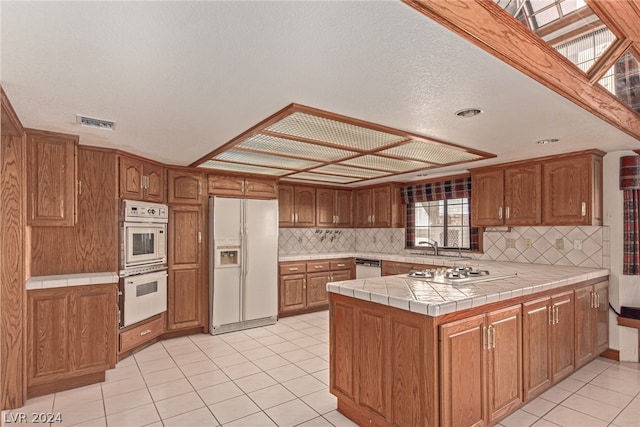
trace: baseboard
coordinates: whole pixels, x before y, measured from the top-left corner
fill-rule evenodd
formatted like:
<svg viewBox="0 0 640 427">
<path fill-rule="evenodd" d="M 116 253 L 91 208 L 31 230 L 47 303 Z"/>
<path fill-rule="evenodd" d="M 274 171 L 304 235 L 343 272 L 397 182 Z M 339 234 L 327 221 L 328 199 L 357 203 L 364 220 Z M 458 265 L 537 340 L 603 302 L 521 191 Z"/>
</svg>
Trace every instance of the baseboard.
<svg viewBox="0 0 640 427">
<path fill-rule="evenodd" d="M 619 350 L 615 350 L 609 348 L 600 354 L 601 357 L 617 361 L 621 360 L 620 359 L 620 354 Z"/>
</svg>

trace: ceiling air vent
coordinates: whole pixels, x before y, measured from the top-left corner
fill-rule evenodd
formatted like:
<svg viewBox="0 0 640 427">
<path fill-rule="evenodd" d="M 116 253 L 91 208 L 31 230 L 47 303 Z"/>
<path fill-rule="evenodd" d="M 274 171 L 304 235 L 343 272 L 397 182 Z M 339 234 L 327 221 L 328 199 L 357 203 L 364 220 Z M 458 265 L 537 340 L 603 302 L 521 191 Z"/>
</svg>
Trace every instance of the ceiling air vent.
<svg viewBox="0 0 640 427">
<path fill-rule="evenodd" d="M 108 120 L 101 119 L 84 116 L 77 114 L 77 123 L 83 125 L 81 126 L 96 128 L 106 130 L 112 130 L 116 127 L 116 122 Z"/>
</svg>

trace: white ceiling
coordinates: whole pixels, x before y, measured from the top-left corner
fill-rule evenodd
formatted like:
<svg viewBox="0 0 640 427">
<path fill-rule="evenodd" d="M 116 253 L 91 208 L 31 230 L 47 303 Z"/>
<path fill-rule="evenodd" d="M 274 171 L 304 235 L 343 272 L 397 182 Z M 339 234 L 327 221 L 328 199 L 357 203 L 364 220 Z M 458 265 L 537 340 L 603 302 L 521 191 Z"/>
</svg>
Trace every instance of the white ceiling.
<svg viewBox="0 0 640 427">
<path fill-rule="evenodd" d="M 401 3 L 384 1 L 192 2 L 1 2 L 1 82 L 19 117 L 26 127 L 78 134 L 82 144 L 120 149 L 171 164 L 188 165 L 293 102 L 497 154 L 497 158 L 469 164 L 475 166 L 592 148 L 608 151 L 640 149 L 640 142 L 585 111 Z M 118 122 L 113 132 L 80 127 L 76 122 L 77 113 Z M 485 113 L 470 119 L 457 118 L 453 113 L 465 107 L 480 107 Z M 430 176 L 463 171 L 460 165 L 428 172 Z M 543 138 L 560 138 L 557 144 L 542 146 L 534 142 Z M 395 180 L 425 179 L 414 173 L 391 178 Z"/>
</svg>

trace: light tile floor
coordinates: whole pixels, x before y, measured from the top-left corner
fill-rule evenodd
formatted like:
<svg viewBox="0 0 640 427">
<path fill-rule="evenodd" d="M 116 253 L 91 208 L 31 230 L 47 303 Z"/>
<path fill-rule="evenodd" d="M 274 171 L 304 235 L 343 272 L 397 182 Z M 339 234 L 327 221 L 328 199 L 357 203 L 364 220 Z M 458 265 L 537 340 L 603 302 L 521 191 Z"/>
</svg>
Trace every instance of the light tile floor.
<svg viewBox="0 0 640 427">
<path fill-rule="evenodd" d="M 114 370 L 108 371 L 104 383 L 28 400 L 23 408 L 3 415 L 4 425 L 29 425 L 8 422 L 19 413 L 60 413 L 64 421 L 51 425 L 99 427 L 128 427 L 147 426 L 158 427 L 219 426 L 356 426 L 336 411 L 336 400 L 328 391 L 328 311 L 281 319 L 276 325 L 216 336 L 202 334 L 162 341 L 120 362 Z M 640 364 L 618 363 L 598 358 L 502 421 L 501 426 L 588 426 L 640 427 Z"/>
</svg>

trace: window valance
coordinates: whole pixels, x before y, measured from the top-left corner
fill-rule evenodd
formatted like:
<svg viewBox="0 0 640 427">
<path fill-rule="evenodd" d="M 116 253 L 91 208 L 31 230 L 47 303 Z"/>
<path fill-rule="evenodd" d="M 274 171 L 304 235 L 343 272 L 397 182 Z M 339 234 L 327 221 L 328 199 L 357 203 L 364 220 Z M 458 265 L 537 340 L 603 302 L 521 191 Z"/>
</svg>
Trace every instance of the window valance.
<svg viewBox="0 0 640 427">
<path fill-rule="evenodd" d="M 407 204 L 459 198 L 471 198 L 471 177 L 460 178 L 429 183 L 415 185 L 403 187 L 401 192 L 403 204 Z"/>
</svg>

